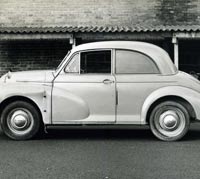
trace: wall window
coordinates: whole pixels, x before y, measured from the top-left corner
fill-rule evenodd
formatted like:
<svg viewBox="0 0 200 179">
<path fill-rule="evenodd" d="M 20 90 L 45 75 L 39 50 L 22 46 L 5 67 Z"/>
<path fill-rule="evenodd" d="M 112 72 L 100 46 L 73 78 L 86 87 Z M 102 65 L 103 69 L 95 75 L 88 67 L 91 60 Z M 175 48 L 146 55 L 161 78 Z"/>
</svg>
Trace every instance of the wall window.
<svg viewBox="0 0 200 179">
<path fill-rule="evenodd" d="M 160 72 L 155 64 L 149 57 L 138 52 L 126 50 L 116 50 L 116 73 L 119 74 L 156 74 Z"/>
<path fill-rule="evenodd" d="M 98 51 L 82 52 L 81 55 L 81 73 L 111 73 L 111 51 L 109 50 L 106 50 L 102 51 Z"/>
</svg>

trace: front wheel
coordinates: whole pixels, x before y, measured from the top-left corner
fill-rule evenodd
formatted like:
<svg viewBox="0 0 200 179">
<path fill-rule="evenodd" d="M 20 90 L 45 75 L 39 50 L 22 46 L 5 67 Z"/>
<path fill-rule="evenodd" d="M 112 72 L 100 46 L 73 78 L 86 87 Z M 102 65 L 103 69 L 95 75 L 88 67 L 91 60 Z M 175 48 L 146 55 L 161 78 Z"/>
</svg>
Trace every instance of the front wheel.
<svg viewBox="0 0 200 179">
<path fill-rule="evenodd" d="M 186 108 L 180 103 L 172 101 L 166 101 L 159 104 L 155 107 L 151 113 L 150 118 L 150 126 L 151 130 L 156 137 L 164 141 L 175 141 L 181 139 L 187 132 L 189 128 L 190 124 L 190 117 L 188 112 Z"/>
<path fill-rule="evenodd" d="M 38 111 L 37 110 L 33 105 L 27 102 L 23 101 L 16 101 L 7 105 L 2 112 L 1 119 L 1 127 L 4 133 L 9 137 L 15 140 L 26 140 L 31 138 L 34 137 L 39 130 L 40 126 L 40 122 L 41 118 Z"/>
</svg>

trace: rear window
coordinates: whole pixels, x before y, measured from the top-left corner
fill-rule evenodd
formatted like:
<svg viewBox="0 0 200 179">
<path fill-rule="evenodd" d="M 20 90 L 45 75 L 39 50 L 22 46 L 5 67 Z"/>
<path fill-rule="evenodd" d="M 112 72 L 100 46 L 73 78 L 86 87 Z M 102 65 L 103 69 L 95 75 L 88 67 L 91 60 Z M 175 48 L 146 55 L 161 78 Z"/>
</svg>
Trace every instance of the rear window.
<svg viewBox="0 0 200 179">
<path fill-rule="evenodd" d="M 158 74 L 159 72 L 159 71 L 156 65 L 152 60 L 152 59 L 145 55 L 141 53 L 133 51 L 127 50 L 116 50 L 116 73 L 119 74 Z"/>
</svg>

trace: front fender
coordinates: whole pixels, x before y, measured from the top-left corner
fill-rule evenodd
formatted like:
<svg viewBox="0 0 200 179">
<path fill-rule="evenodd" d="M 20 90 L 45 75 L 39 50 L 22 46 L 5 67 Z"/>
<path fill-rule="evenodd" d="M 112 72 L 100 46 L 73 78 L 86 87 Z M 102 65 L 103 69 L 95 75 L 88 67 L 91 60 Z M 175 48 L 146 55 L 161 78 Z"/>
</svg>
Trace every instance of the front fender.
<svg viewBox="0 0 200 179">
<path fill-rule="evenodd" d="M 43 119 L 44 124 L 48 123 L 48 125 L 51 121 L 51 84 L 47 85 L 47 84 L 38 83 L 32 84 L 34 83 L 6 83 L 0 85 L 0 103 L 1 103 L 7 99 L 9 98 L 16 97 L 23 97 L 27 98 L 31 100 L 37 105 L 41 112 Z"/>
<path fill-rule="evenodd" d="M 180 97 L 184 99 L 190 103 L 193 108 L 195 112 L 197 120 L 198 119 L 200 119 L 200 93 L 196 91 L 186 87 L 178 86 L 167 86 L 169 87 L 165 87 L 158 89 L 150 94 L 146 99 L 143 104 L 141 114 L 141 122 L 142 124 L 146 124 L 147 123 L 146 121 L 147 113 L 152 104 L 159 99 L 163 97 L 171 96 L 175 96 Z"/>
</svg>

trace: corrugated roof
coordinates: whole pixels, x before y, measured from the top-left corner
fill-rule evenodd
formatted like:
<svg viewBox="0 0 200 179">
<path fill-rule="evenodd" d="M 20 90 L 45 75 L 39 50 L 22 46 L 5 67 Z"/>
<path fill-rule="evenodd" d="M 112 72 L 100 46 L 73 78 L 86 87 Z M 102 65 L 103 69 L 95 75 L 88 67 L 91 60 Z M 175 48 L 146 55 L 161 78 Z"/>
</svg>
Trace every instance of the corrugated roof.
<svg viewBox="0 0 200 179">
<path fill-rule="evenodd" d="M 172 31 L 176 32 L 181 31 L 179 32 L 187 31 L 185 32 L 194 31 L 192 32 L 200 31 L 200 27 L 199 25 L 181 26 L 180 25 L 172 26 L 166 25 L 165 27 L 164 25 L 158 26 L 143 26 L 137 25 L 132 27 L 124 26 L 126 27 L 112 26 L 105 27 L 101 26 L 76 26 L 56 27 L 0 27 L 0 33 L 69 33 L 88 32 L 107 32 L 105 33 L 114 32 L 112 33 L 117 32 L 168 32 Z"/>
<path fill-rule="evenodd" d="M 22 0 L 18 1 L 14 0 L 0 0 L 0 33 L 42 33 L 91 32 L 148 32 L 187 31 L 200 31 L 200 0 L 187 0 L 183 1 L 177 0 L 104 0 L 99 1 L 95 0 L 36 0 L 32 1 Z"/>
</svg>

